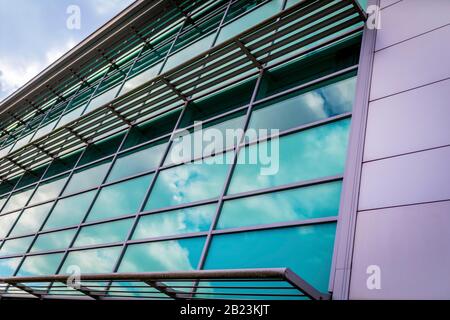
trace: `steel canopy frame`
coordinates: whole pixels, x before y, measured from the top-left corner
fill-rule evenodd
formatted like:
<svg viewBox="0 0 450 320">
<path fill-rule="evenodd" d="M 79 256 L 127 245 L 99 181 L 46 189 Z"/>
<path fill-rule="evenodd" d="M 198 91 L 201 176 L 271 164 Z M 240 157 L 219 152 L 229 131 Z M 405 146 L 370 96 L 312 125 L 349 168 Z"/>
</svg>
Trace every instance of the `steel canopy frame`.
<svg viewBox="0 0 450 320">
<path fill-rule="evenodd" d="M 257 74 L 268 62 L 276 63 L 263 68 L 270 68 L 293 58 L 292 54 L 299 56 L 328 45 L 333 41 L 363 30 L 359 24 L 367 18 L 356 0 L 304 0 L 205 52 L 163 73 L 129 92 L 38 139 L 33 141 L 0 159 L 0 179 L 5 180 L 46 163 L 56 157 L 60 157 L 100 139 L 114 134 L 139 123 L 156 117 L 166 112 L 179 108 L 188 101 L 218 90 L 224 85 L 245 80 Z M 339 32 L 344 33 L 330 40 L 329 38 Z"/>
<path fill-rule="evenodd" d="M 126 291 L 117 291 L 106 285 L 99 285 L 98 283 L 111 281 L 116 282 L 137 283 L 133 285 L 121 286 L 132 290 L 126 293 L 137 293 L 141 296 L 134 299 L 159 299 L 163 298 L 180 300 L 193 299 L 202 299 L 195 295 L 205 295 L 212 300 L 216 296 L 231 298 L 245 296 L 249 297 L 306 298 L 314 300 L 329 300 L 331 295 L 319 291 L 288 268 L 263 268 L 259 269 L 196 270 L 192 271 L 127 273 L 82 274 L 73 285 L 73 275 L 55 275 L 0 278 L 0 284 L 9 285 L 25 293 L 7 291 L 0 295 L 0 299 L 5 298 L 76 299 L 102 300 L 132 298 L 124 295 L 120 296 L 109 294 L 107 290 L 111 293 L 122 293 Z M 47 288 L 49 283 L 60 288 L 65 288 L 73 294 L 56 294 L 57 291 L 64 291 L 64 289 L 56 290 L 54 294 Z M 193 292 L 198 288 L 213 289 L 225 289 L 225 292 Z M 267 283 L 276 282 L 276 286 L 246 285 L 257 282 Z M 224 285 L 207 284 L 201 285 L 196 283 L 208 282 L 219 282 Z M 154 289 L 154 291 L 131 291 L 142 288 Z M 180 287 L 179 282 L 185 282 L 188 284 Z M 43 289 L 34 289 L 37 285 Z M 263 293 L 257 292 L 263 289 Z M 267 290 L 273 291 L 268 294 Z"/>
</svg>

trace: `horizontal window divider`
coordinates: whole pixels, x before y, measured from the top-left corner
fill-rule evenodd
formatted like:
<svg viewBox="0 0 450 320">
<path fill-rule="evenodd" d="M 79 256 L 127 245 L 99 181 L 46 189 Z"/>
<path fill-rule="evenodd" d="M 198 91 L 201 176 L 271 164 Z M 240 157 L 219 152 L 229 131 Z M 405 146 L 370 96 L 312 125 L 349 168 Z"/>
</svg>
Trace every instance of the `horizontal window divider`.
<svg viewBox="0 0 450 320">
<path fill-rule="evenodd" d="M 311 225 L 322 224 L 333 222 L 337 222 L 338 219 L 336 211 L 336 216 L 327 217 L 310 219 L 303 220 L 299 220 L 287 222 L 281 222 L 277 223 L 265 224 L 250 226 L 241 227 L 225 229 L 219 229 L 221 230 L 216 229 L 212 231 L 212 235 L 230 234 L 235 233 L 255 231 L 271 229 L 282 228 Z"/>
<path fill-rule="evenodd" d="M 138 216 L 144 216 L 152 214 L 156 214 L 166 212 L 178 210 L 182 209 L 186 209 L 204 205 L 213 204 L 218 202 L 218 197 L 217 197 L 215 198 L 214 198 L 203 200 L 181 204 L 173 206 L 165 207 L 149 210 L 145 210 L 139 213 Z"/>
<path fill-rule="evenodd" d="M 332 182 L 339 181 L 343 179 L 343 175 L 336 175 L 334 176 L 329 176 L 327 177 L 308 180 L 296 182 L 279 186 L 249 191 L 235 194 L 224 195 L 223 198 L 224 201 L 231 200 L 240 199 L 242 198 L 256 196 L 270 193 L 283 191 L 302 187 L 306 187 L 315 185 L 320 184 Z"/>
<path fill-rule="evenodd" d="M 334 116 L 324 119 L 319 120 L 296 127 L 282 131 L 279 134 L 273 135 L 264 136 L 255 140 L 245 142 L 240 145 L 242 147 L 246 147 L 257 144 L 274 139 L 281 138 L 285 136 L 303 131 L 317 127 L 323 125 L 352 117 L 352 112 L 345 113 Z"/>
<path fill-rule="evenodd" d="M 195 232 L 179 234 L 170 235 L 154 237 L 151 237 L 143 239 L 133 239 L 126 241 L 125 245 L 129 246 L 127 245 L 141 244 L 154 242 L 165 241 L 175 240 L 188 238 L 201 237 L 208 235 L 208 231 L 204 231 L 202 232 Z"/>
</svg>

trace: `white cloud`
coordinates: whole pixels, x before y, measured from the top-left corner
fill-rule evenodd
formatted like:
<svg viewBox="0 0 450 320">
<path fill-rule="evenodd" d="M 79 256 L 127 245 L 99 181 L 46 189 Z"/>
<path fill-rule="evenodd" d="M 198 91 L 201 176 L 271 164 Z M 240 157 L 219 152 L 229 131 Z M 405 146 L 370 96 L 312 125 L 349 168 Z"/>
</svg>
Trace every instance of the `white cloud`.
<svg viewBox="0 0 450 320">
<path fill-rule="evenodd" d="M 0 101 L 8 96 L 18 89 L 35 76 L 46 67 L 55 61 L 68 51 L 75 46 L 77 42 L 73 39 L 69 39 L 62 45 L 57 47 L 53 47 L 46 51 L 44 58 L 35 57 L 34 59 L 29 57 L 27 58 L 19 56 L 4 56 L 0 58 Z"/>
</svg>

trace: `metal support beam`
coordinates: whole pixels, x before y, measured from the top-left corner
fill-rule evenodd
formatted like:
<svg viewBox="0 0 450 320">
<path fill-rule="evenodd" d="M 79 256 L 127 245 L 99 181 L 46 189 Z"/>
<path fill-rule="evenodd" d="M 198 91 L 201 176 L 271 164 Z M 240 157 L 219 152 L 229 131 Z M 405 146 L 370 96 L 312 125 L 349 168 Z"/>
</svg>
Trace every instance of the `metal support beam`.
<svg viewBox="0 0 450 320">
<path fill-rule="evenodd" d="M 188 100 L 188 98 L 179 90 L 166 78 L 164 77 L 160 77 L 161 81 L 166 84 L 167 88 L 168 86 L 171 91 L 172 91 L 179 97 L 184 101 L 187 102 Z"/>
<path fill-rule="evenodd" d="M 114 106 L 112 104 L 108 104 L 107 107 L 114 115 L 122 121 L 129 126 L 130 126 L 132 125 L 131 121 L 130 121 L 120 113 L 119 112 L 115 110 Z"/>
<path fill-rule="evenodd" d="M 68 285 L 68 283 L 66 282 L 60 282 L 63 284 L 67 286 L 84 294 L 85 295 L 90 297 L 96 300 L 101 300 L 101 298 L 106 294 L 95 291 L 94 291 L 84 286 L 78 284 L 76 285 Z"/>
<path fill-rule="evenodd" d="M 192 296 L 188 293 L 184 293 L 169 287 L 163 283 L 158 281 L 154 281 L 148 280 L 143 282 L 145 283 L 156 289 L 162 293 L 174 299 L 187 299 L 191 297 Z"/>
<path fill-rule="evenodd" d="M 11 283 L 9 284 L 34 296 L 37 298 L 42 299 L 42 298 L 46 293 L 45 291 L 41 291 L 35 290 L 23 284 L 19 283 Z"/>
<path fill-rule="evenodd" d="M 64 128 L 68 131 L 78 139 L 87 145 L 89 145 L 90 141 L 86 139 L 83 137 L 73 129 L 70 127 L 66 127 Z"/>
<path fill-rule="evenodd" d="M 235 42 L 237 45 L 243 52 L 252 62 L 255 66 L 257 68 L 260 70 L 264 69 L 260 62 L 256 59 L 248 49 L 240 40 L 236 39 Z"/>
</svg>

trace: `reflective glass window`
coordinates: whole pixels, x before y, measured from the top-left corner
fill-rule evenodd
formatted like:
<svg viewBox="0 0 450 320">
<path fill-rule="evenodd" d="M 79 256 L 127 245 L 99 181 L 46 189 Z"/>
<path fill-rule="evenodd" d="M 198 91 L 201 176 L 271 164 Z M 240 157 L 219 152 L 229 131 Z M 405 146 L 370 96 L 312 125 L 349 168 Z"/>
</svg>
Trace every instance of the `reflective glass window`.
<svg viewBox="0 0 450 320">
<path fill-rule="evenodd" d="M 153 175 L 152 174 L 115 184 L 102 188 L 91 210 L 87 219 L 89 221 L 110 218 L 122 215 L 132 214 L 137 212 L 142 202 Z"/>
<path fill-rule="evenodd" d="M 95 187 L 102 183 L 104 176 L 105 176 L 110 164 L 109 162 L 102 162 L 104 163 L 97 164 L 81 170 L 76 171 L 71 178 L 64 191 L 64 195 L 73 193 L 87 189 Z"/>
<path fill-rule="evenodd" d="M 92 201 L 94 198 L 96 191 L 91 191 L 80 194 L 62 199 L 59 200 L 53 209 L 45 225 L 44 229 L 50 229 L 79 224 L 82 220 L 86 214 Z"/>
<path fill-rule="evenodd" d="M 44 251 L 50 250 L 63 249 L 68 248 L 76 232 L 76 229 L 69 229 L 69 230 L 40 234 L 37 238 L 32 247 L 31 252 Z"/>
<path fill-rule="evenodd" d="M 21 254 L 25 253 L 28 249 L 34 237 L 30 235 L 30 237 L 19 238 L 5 241 L 1 247 L 0 252 L 1 256 L 17 254 Z"/>
<path fill-rule="evenodd" d="M 133 239 L 139 239 L 163 236 L 176 235 L 186 233 L 208 231 L 215 213 L 216 204 L 209 205 L 199 206 L 154 214 L 145 215 L 140 218 L 133 235 Z"/>
<path fill-rule="evenodd" d="M 352 77 L 338 82 L 310 89 L 306 92 L 299 92 L 270 101 L 256 108 L 252 113 L 249 128 L 257 131 L 259 137 L 263 136 L 261 129 L 278 129 L 282 131 L 324 119 L 351 111 L 355 92 L 356 78 Z"/>
<path fill-rule="evenodd" d="M 205 269 L 256 268 L 280 268 L 288 267 L 316 288 L 324 292 L 328 291 L 328 286 L 332 257 L 335 234 L 335 223 L 321 224 L 287 228 L 270 229 L 261 231 L 243 232 L 214 236 L 206 260 Z"/>
<path fill-rule="evenodd" d="M 49 200 L 56 198 L 60 193 L 67 179 L 67 176 L 63 176 L 65 177 L 55 179 L 41 184 L 38 186 L 36 191 L 33 195 L 29 203 L 31 205 Z"/>
<path fill-rule="evenodd" d="M 159 164 L 162 156 L 167 145 L 165 140 L 157 143 L 137 149 L 119 156 L 116 160 L 110 173 L 108 177 L 108 181 L 112 181 L 144 172 L 156 168 Z"/>
<path fill-rule="evenodd" d="M 337 216 L 339 207 L 340 200 L 341 182 L 331 182 L 322 184 L 305 187 L 272 193 L 225 201 L 218 222 L 217 229 L 233 228 L 254 225 L 276 223 L 294 221 L 333 216 Z"/>
<path fill-rule="evenodd" d="M 106 243 L 125 241 L 128 233 L 131 227 L 134 220 L 132 219 L 125 219 L 127 220 L 122 220 L 99 224 L 88 226 L 81 228 L 80 232 L 75 242 L 74 246 L 85 246 Z"/>
<path fill-rule="evenodd" d="M 196 269 L 203 248 L 205 237 L 197 237 L 195 238 L 190 238 L 177 240 L 163 241 L 132 245 L 128 246 L 119 268 L 119 272 L 141 272 L 164 271 L 191 270 Z"/>
<path fill-rule="evenodd" d="M 42 225 L 44 221 L 48 214 L 48 213 L 52 206 L 52 203 L 45 203 L 47 204 L 40 205 L 33 207 L 25 209 L 22 213 L 11 233 L 11 236 L 18 236 L 37 232 Z"/>
<path fill-rule="evenodd" d="M 54 253 L 56 254 L 36 255 L 26 257 L 17 274 L 17 276 L 28 276 L 47 275 L 51 275 L 56 273 L 58 267 L 63 256 L 63 253 Z"/>
<path fill-rule="evenodd" d="M 241 149 L 238 161 L 232 177 L 228 193 L 236 193 L 281 185 L 306 180 L 321 178 L 328 176 L 338 175 L 343 173 L 346 157 L 350 119 L 345 119 L 316 127 L 283 137 L 274 141 L 267 141 Z M 260 154 L 267 155 L 267 158 Z"/>
<path fill-rule="evenodd" d="M 20 257 L 16 257 L 18 258 L 12 258 L 0 259 L 0 277 L 7 277 L 12 276 L 20 262 L 22 258 Z"/>
<path fill-rule="evenodd" d="M 19 211 L 17 212 L 11 213 L 4 215 L 0 216 L 0 239 L 6 237 L 12 226 L 16 220 L 20 212 Z"/>
<path fill-rule="evenodd" d="M 165 207 L 217 197 L 221 192 L 228 170 L 232 155 L 230 153 L 223 155 L 223 154 L 207 159 L 203 159 L 203 163 L 199 161 L 178 166 L 161 171 L 158 176 L 145 208 L 147 210 Z"/>
<path fill-rule="evenodd" d="M 81 273 L 109 273 L 113 271 L 114 265 L 120 253 L 121 247 L 108 247 L 110 248 L 94 249 L 75 251 L 69 253 L 61 269 L 60 273 L 70 273 L 69 267 L 74 266 L 74 265 L 79 267 Z"/>
<path fill-rule="evenodd" d="M 5 206 L 2 211 L 4 213 L 16 210 L 21 208 L 24 207 L 33 192 L 33 188 L 17 192 L 12 194 L 10 198 L 7 202 Z"/>
</svg>

